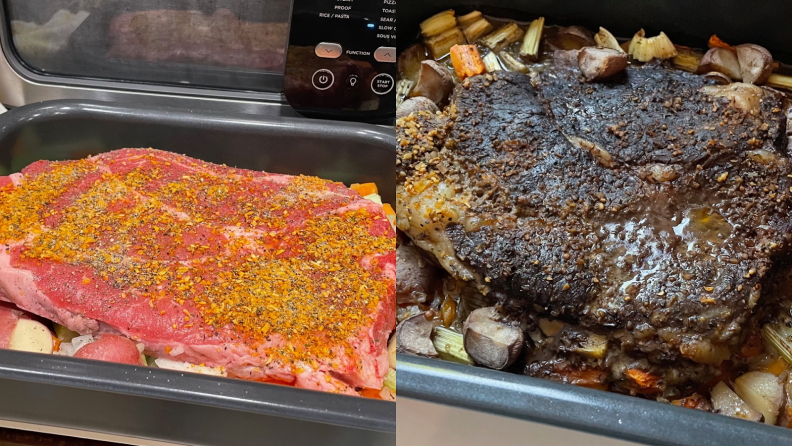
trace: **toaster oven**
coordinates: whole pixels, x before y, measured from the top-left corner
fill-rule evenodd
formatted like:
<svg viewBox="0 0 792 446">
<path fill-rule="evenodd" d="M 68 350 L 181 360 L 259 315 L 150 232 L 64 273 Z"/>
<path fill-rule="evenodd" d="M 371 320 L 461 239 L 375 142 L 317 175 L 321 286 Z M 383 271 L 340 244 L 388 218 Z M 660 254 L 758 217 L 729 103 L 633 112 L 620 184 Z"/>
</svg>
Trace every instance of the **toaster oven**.
<svg viewBox="0 0 792 446">
<path fill-rule="evenodd" d="M 340 2 L 321 0 L 214 1 L 196 0 L 93 1 L 89 0 L 26 1 L 6 0 L 2 6 L 3 60 L 0 64 L 1 102 L 13 106 L 51 99 L 86 99 L 181 104 L 259 114 L 294 116 L 298 114 L 329 119 L 361 121 L 389 124 L 395 115 L 395 55 L 396 27 L 395 0 Z"/>
</svg>

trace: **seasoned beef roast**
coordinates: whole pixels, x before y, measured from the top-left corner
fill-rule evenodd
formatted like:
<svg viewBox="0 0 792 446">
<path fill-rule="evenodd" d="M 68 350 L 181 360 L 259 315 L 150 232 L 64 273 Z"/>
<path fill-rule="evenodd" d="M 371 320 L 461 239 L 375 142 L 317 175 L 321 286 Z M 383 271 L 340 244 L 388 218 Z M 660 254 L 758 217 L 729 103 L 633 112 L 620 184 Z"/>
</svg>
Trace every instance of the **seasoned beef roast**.
<svg viewBox="0 0 792 446">
<path fill-rule="evenodd" d="M 610 373 L 609 380 L 630 384 L 630 370 L 641 370 L 661 376 L 657 391 L 706 380 L 743 342 L 764 284 L 777 259 L 789 250 L 792 221 L 792 168 L 786 149 L 784 96 L 776 91 L 747 84 L 709 85 L 707 79 L 652 64 L 630 68 L 607 82 L 586 83 L 576 70 L 552 67 L 531 77 L 515 72 L 476 76 L 459 85 L 445 113 L 418 113 L 399 121 L 398 198 L 398 226 L 422 248 L 433 253 L 453 276 L 475 282 L 481 290 L 498 298 L 504 308 L 521 317 L 549 316 L 575 326 L 578 341 L 590 334 L 609 338 L 608 353 L 603 358 L 575 355 L 574 336 L 553 351 L 553 358 L 535 349 L 527 358 L 526 373 L 542 375 L 595 368 Z"/>
<path fill-rule="evenodd" d="M 128 12 L 113 18 L 109 27 L 110 48 L 106 56 L 111 59 L 136 60 L 142 61 L 196 64 L 264 70 L 281 70 L 285 60 L 285 49 L 288 30 L 288 23 L 258 23 L 241 20 L 229 9 L 219 9 L 210 16 L 195 10 L 151 10 Z"/>
<path fill-rule="evenodd" d="M 395 234 L 381 206 L 340 184 L 312 177 L 269 174 L 215 165 L 172 153 L 127 148 L 79 161 L 34 163 L 19 174 L 0 178 L 0 298 L 82 334 L 121 334 L 145 345 L 146 351 L 158 357 L 223 368 L 232 376 L 257 380 L 276 380 L 307 388 L 355 394 L 355 387 L 380 388 L 388 370 L 387 339 L 395 324 Z"/>
</svg>

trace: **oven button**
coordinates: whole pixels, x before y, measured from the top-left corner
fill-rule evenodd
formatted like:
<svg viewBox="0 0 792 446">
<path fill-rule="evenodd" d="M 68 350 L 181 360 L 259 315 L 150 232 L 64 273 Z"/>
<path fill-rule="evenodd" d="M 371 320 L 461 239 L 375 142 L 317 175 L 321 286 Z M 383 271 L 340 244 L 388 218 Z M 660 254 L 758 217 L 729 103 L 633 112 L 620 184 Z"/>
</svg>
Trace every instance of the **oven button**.
<svg viewBox="0 0 792 446">
<path fill-rule="evenodd" d="M 318 57 L 332 59 L 339 58 L 342 54 L 342 48 L 340 44 L 334 43 L 322 42 L 315 47 L 315 53 Z"/>
<path fill-rule="evenodd" d="M 360 78 L 356 75 L 352 74 L 347 78 L 346 82 L 346 86 L 349 88 L 357 88 L 360 82 Z"/>
<path fill-rule="evenodd" d="M 379 95 L 384 95 L 388 93 L 393 89 L 394 85 L 394 80 L 392 76 L 386 73 L 382 73 L 374 77 L 372 81 L 371 86 L 373 92 Z"/>
<path fill-rule="evenodd" d="M 333 73 L 329 70 L 325 69 L 320 69 L 313 74 L 312 81 L 314 87 L 319 90 L 325 90 L 331 87 L 334 81 L 334 77 Z"/>
<path fill-rule="evenodd" d="M 390 63 L 396 63 L 396 51 L 395 47 L 379 47 L 374 54 L 375 59 L 379 62 Z"/>
</svg>

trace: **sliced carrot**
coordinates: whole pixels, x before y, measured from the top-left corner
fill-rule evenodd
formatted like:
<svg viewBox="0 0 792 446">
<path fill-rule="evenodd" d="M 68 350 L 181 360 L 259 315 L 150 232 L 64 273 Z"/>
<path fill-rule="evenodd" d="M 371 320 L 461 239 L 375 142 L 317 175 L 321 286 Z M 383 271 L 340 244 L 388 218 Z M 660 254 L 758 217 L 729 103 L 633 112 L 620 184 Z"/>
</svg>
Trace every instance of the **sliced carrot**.
<svg viewBox="0 0 792 446">
<path fill-rule="evenodd" d="M 450 51 L 451 60 L 456 73 L 460 81 L 472 76 L 478 75 L 485 72 L 486 68 L 482 60 L 476 45 L 454 45 Z"/>
<path fill-rule="evenodd" d="M 707 400 L 707 398 L 698 393 L 694 393 L 688 397 L 676 400 L 672 400 L 671 403 L 676 406 L 706 411 L 709 411 L 709 403 Z"/>
<path fill-rule="evenodd" d="M 364 183 L 360 184 L 356 183 L 350 186 L 350 189 L 357 191 L 361 196 L 365 197 L 369 195 L 378 193 L 377 187 L 375 183 Z"/>
<path fill-rule="evenodd" d="M 381 394 L 381 390 L 365 388 L 364 389 L 360 391 L 360 395 L 367 398 L 378 399 L 382 399 Z"/>
<path fill-rule="evenodd" d="M 718 37 L 717 35 L 713 34 L 710 38 L 708 44 L 709 48 L 713 48 L 717 47 L 724 48 L 728 49 L 732 51 L 737 51 L 734 47 L 729 45 Z"/>
<path fill-rule="evenodd" d="M 61 340 L 54 336 L 53 337 L 53 351 L 55 352 L 59 352 L 61 344 Z"/>
<path fill-rule="evenodd" d="M 656 392 L 660 390 L 658 384 L 661 379 L 660 377 L 651 373 L 635 368 L 627 370 L 626 375 L 639 386 L 643 391 Z"/>
<path fill-rule="evenodd" d="M 783 358 L 779 357 L 777 360 L 770 364 L 766 367 L 766 371 L 775 375 L 778 376 L 786 370 L 788 366 L 787 362 Z"/>
<path fill-rule="evenodd" d="M 387 203 L 385 203 L 383 204 L 383 208 L 384 210 L 386 215 L 395 215 L 395 212 L 391 205 Z"/>
<path fill-rule="evenodd" d="M 607 381 L 607 375 L 604 371 L 596 369 L 580 370 L 582 369 L 567 369 L 560 372 L 560 374 L 567 383 L 583 387 L 601 390 L 608 390 Z"/>
</svg>

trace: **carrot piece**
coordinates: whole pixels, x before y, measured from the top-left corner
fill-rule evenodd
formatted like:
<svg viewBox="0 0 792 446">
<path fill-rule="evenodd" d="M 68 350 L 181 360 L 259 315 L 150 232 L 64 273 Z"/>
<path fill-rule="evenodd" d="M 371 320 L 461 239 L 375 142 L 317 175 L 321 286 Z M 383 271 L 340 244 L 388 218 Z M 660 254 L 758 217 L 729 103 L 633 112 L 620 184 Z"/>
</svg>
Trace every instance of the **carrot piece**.
<svg viewBox="0 0 792 446">
<path fill-rule="evenodd" d="M 660 377 L 648 372 L 635 368 L 627 370 L 626 375 L 631 379 L 642 389 L 646 391 L 656 392 L 660 390 L 658 384 L 661 379 Z"/>
<path fill-rule="evenodd" d="M 381 394 L 381 390 L 365 388 L 360 391 L 360 395 L 367 398 L 378 399 L 382 399 Z"/>
<path fill-rule="evenodd" d="M 607 379 L 607 375 L 604 371 L 596 369 L 580 370 L 582 369 L 567 369 L 558 373 L 563 377 L 564 382 L 578 386 L 600 390 L 608 390 Z"/>
<path fill-rule="evenodd" d="M 788 366 L 786 362 L 783 358 L 779 357 L 776 361 L 766 367 L 766 371 L 775 375 L 778 376 L 786 370 Z"/>
<path fill-rule="evenodd" d="M 53 351 L 55 352 L 59 352 L 60 350 L 61 343 L 60 339 L 54 336 L 53 337 Z"/>
<path fill-rule="evenodd" d="M 378 193 L 377 187 L 375 183 L 364 183 L 360 184 L 356 183 L 350 186 L 350 189 L 357 191 L 360 195 L 364 197 L 369 195 Z"/>
<path fill-rule="evenodd" d="M 717 47 L 724 48 L 728 49 L 732 51 L 737 51 L 734 47 L 729 45 L 718 37 L 717 35 L 713 34 L 710 38 L 708 44 L 709 48 L 713 48 Z"/>
<path fill-rule="evenodd" d="M 710 411 L 711 407 L 707 398 L 698 393 L 694 393 L 688 397 L 671 401 L 672 404 L 681 407 L 705 411 Z"/>
<path fill-rule="evenodd" d="M 386 215 L 395 215 L 395 212 L 392 206 L 388 203 L 384 203 L 383 205 L 383 209 L 384 209 Z"/>
<path fill-rule="evenodd" d="M 450 51 L 451 60 L 456 73 L 460 81 L 466 78 L 484 73 L 486 68 L 482 60 L 476 45 L 454 45 Z"/>
</svg>

